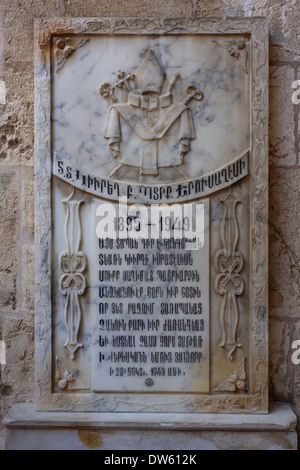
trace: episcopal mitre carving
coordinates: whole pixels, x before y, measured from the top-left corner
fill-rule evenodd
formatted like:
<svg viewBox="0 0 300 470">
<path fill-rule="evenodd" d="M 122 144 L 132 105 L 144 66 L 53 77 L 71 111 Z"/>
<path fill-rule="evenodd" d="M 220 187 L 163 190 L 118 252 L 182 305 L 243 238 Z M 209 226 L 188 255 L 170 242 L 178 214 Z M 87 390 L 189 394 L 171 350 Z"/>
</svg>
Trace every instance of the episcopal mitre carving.
<svg viewBox="0 0 300 470">
<path fill-rule="evenodd" d="M 177 81 L 180 77 L 179 73 L 173 73 L 166 90 L 164 91 L 166 74 L 153 50 L 149 49 L 143 60 L 134 73 L 127 74 L 122 71 L 117 72 L 118 79 L 114 85 L 105 82 L 100 88 L 100 94 L 105 98 L 110 98 L 111 102 L 108 111 L 107 120 L 103 138 L 108 139 L 111 152 L 117 163 L 110 176 L 115 175 L 120 168 L 124 166 L 138 167 L 141 175 L 158 175 L 160 168 L 174 167 L 180 176 L 185 177 L 180 167 L 183 163 L 185 154 L 191 149 L 191 140 L 195 139 L 195 133 L 192 112 L 188 105 L 192 98 L 200 102 L 203 98 L 203 93 L 191 84 L 186 89 L 187 96 L 182 102 L 173 103 L 172 91 Z M 127 101 L 120 102 L 116 96 L 115 91 L 122 88 L 127 91 Z M 122 151 L 121 145 L 126 146 L 126 150 Z"/>
</svg>

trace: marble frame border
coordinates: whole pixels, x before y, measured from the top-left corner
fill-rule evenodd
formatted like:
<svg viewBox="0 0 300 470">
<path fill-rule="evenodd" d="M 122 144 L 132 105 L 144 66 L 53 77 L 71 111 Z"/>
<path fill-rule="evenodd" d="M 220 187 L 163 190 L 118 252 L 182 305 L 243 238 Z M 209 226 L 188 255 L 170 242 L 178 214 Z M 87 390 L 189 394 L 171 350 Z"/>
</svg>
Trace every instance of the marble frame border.
<svg viewBox="0 0 300 470">
<path fill-rule="evenodd" d="M 35 162 L 36 198 L 35 202 L 36 216 L 35 230 L 36 262 L 36 301 L 35 305 L 36 325 L 36 408 L 41 411 L 129 412 L 234 413 L 268 413 L 268 33 L 267 20 L 263 18 L 196 18 L 55 18 L 35 19 Z M 51 300 L 51 149 L 51 68 L 50 53 L 52 36 L 62 34 L 141 35 L 191 34 L 195 35 L 214 34 L 226 35 L 233 34 L 247 34 L 251 42 L 251 145 L 250 178 L 251 224 L 250 242 L 251 264 L 250 327 L 251 333 L 251 379 L 249 395 L 218 394 L 206 395 L 189 394 L 185 395 L 147 394 L 72 394 L 52 392 L 52 323 Z"/>
</svg>

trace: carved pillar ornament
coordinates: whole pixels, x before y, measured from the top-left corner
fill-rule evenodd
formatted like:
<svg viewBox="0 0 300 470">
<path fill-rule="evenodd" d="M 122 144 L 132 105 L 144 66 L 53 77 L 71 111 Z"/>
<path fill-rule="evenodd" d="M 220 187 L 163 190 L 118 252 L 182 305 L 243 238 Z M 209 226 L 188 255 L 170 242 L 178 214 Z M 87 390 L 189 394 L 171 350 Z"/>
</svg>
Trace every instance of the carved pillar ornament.
<svg viewBox="0 0 300 470">
<path fill-rule="evenodd" d="M 78 201 L 75 195 L 75 190 L 73 189 L 71 194 L 67 199 L 62 201 L 66 206 L 67 212 L 65 226 L 65 236 L 66 250 L 60 254 L 60 266 L 63 274 L 60 280 L 60 290 L 62 295 L 66 297 L 64 312 L 66 329 L 67 329 L 67 340 L 64 346 L 70 351 L 70 358 L 74 360 L 76 351 L 83 346 L 78 340 L 78 336 L 80 328 L 82 316 L 80 301 L 79 296 L 83 295 L 86 288 L 86 279 L 83 273 L 86 268 L 86 257 L 84 253 L 80 251 L 81 235 L 80 206 L 84 201 Z"/>
<path fill-rule="evenodd" d="M 239 320 L 239 309 L 237 299 L 244 291 L 244 280 L 240 274 L 244 265 L 244 259 L 242 255 L 238 250 L 239 230 L 236 214 L 236 205 L 241 202 L 234 197 L 230 190 L 225 199 L 221 200 L 224 205 L 224 209 L 220 235 L 222 243 L 222 248 L 215 254 L 215 268 L 218 273 L 215 280 L 215 289 L 217 293 L 223 297 L 220 312 L 220 318 L 222 337 L 219 346 L 226 349 L 229 359 L 232 360 L 234 351 L 242 345 L 237 342 L 237 331 Z"/>
</svg>

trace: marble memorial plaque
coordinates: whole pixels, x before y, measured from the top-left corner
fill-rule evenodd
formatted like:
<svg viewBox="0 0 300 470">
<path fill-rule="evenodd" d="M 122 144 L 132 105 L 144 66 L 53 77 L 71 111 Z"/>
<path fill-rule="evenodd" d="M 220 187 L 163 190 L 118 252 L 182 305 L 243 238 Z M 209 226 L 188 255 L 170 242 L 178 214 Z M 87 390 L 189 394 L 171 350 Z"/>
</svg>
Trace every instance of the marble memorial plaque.
<svg viewBox="0 0 300 470">
<path fill-rule="evenodd" d="M 264 18 L 208 19 L 65 18 L 36 20 L 35 38 L 36 260 L 36 401 L 38 410 L 129 412 L 268 413 L 268 281 L 267 277 L 268 157 L 268 33 Z"/>
</svg>

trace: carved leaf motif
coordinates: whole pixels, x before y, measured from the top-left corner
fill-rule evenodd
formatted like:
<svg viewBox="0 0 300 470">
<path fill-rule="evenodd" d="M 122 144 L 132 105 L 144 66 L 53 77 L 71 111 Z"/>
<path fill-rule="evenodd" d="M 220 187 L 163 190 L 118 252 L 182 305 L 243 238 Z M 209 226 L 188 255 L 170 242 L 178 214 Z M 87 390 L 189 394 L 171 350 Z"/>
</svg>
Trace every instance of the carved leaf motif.
<svg viewBox="0 0 300 470">
<path fill-rule="evenodd" d="M 264 147 L 263 144 L 259 144 L 257 148 L 257 160 L 256 171 L 263 168 L 266 162 L 266 152 Z"/>
<path fill-rule="evenodd" d="M 88 390 L 89 388 L 86 383 L 79 379 L 78 374 L 79 376 L 79 371 L 68 370 L 65 365 L 62 359 L 58 357 L 56 359 L 56 377 L 58 381 L 58 385 L 61 390 Z"/>
<path fill-rule="evenodd" d="M 40 72 L 43 71 L 46 65 L 46 57 L 44 52 L 42 48 L 38 48 L 35 54 L 35 63 Z"/>
<path fill-rule="evenodd" d="M 262 266 L 264 264 L 265 260 L 265 252 L 264 245 L 262 241 L 258 241 L 256 247 L 255 251 L 255 255 L 256 263 L 255 262 L 256 267 Z"/>
</svg>

